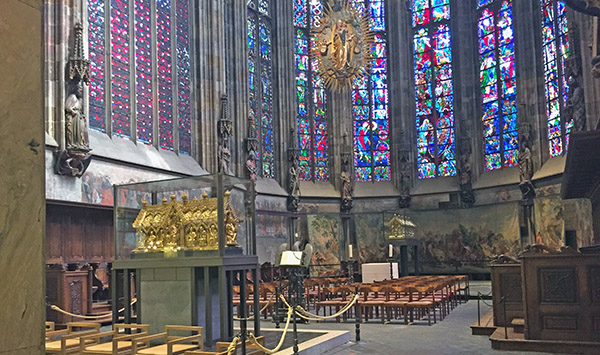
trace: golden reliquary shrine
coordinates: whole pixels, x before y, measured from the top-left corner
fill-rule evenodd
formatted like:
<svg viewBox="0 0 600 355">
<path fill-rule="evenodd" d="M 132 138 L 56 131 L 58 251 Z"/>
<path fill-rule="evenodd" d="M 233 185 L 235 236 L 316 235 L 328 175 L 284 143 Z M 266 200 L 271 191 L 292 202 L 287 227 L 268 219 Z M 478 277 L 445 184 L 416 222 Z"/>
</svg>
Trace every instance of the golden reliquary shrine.
<svg viewBox="0 0 600 355">
<path fill-rule="evenodd" d="M 142 202 L 143 206 L 132 225 L 139 237 L 138 246 L 134 251 L 138 253 L 163 252 L 182 250 L 218 250 L 218 221 L 217 198 L 209 198 L 205 191 L 200 199 L 195 198 L 189 201 L 187 194 L 183 194 L 181 201 L 176 200 L 175 194 L 170 195 L 171 201 L 163 198 L 162 203 L 157 205 L 148 205 L 146 201 Z M 236 216 L 231 201 L 231 191 L 225 191 L 224 218 L 226 245 L 233 247 L 237 246 L 237 233 L 241 220 Z"/>
</svg>

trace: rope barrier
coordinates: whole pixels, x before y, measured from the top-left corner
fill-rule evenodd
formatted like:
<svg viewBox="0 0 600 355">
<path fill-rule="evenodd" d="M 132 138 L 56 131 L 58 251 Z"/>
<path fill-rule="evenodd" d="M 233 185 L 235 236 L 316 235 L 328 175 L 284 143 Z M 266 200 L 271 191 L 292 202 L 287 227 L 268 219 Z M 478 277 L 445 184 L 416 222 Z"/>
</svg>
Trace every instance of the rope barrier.
<svg viewBox="0 0 600 355">
<path fill-rule="evenodd" d="M 356 302 L 360 296 L 357 294 L 355 294 L 350 302 L 344 306 L 336 313 L 332 315 L 328 316 L 322 316 L 313 314 L 307 311 L 300 306 L 297 306 L 297 310 L 302 313 L 295 313 L 300 317 L 307 320 L 317 321 L 329 319 L 336 318 L 340 316 L 349 310 Z M 281 294 L 280 296 L 282 300 L 287 307 L 291 307 L 287 301 Z"/>
<path fill-rule="evenodd" d="M 294 313 L 293 308 L 289 307 L 288 310 L 286 324 L 279 342 L 275 349 L 271 349 L 266 348 L 261 344 L 259 343 L 253 333 L 249 331 L 248 335 L 249 341 L 253 344 L 260 350 L 268 354 L 273 354 L 279 351 L 283 345 L 285 338 L 286 334 L 288 330 L 292 313 Z"/>
<path fill-rule="evenodd" d="M 241 336 L 235 336 L 227 349 L 227 355 L 231 355 L 236 353 L 237 342 L 239 341 L 240 337 Z"/>
<path fill-rule="evenodd" d="M 271 302 L 275 294 L 273 292 L 267 301 L 267 304 L 260 309 L 258 313 L 260 314 L 261 313 L 269 306 L 273 304 L 272 302 Z M 233 320 L 238 321 L 246 320 L 247 321 L 252 320 L 254 319 L 254 315 L 251 316 L 246 318 L 239 318 L 234 316 L 233 319 Z"/>
<path fill-rule="evenodd" d="M 76 314 L 66 311 L 55 305 L 50 305 L 51 309 L 64 314 L 74 317 L 86 319 L 98 319 L 107 317 L 113 314 L 111 313 L 113 312 L 108 312 L 104 314 L 89 316 L 80 315 Z M 117 311 L 117 313 L 121 313 L 126 309 L 123 307 Z M 132 305 L 138 301 L 135 297 L 130 304 Z"/>
</svg>

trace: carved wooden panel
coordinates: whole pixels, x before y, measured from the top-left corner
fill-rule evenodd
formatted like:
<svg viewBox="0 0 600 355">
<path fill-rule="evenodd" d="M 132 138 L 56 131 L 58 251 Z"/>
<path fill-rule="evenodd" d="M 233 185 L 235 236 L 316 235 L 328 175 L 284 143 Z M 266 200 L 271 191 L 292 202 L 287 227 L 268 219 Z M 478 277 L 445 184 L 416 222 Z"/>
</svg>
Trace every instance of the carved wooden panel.
<svg viewBox="0 0 600 355">
<path fill-rule="evenodd" d="M 574 330 L 578 329 L 577 317 L 563 316 L 543 316 L 542 319 L 543 329 L 548 330 Z"/>
<path fill-rule="evenodd" d="M 74 280 L 69 283 L 69 292 L 71 307 L 71 312 L 75 314 L 82 314 L 83 308 L 83 288 L 82 284 L 80 280 Z"/>
<path fill-rule="evenodd" d="M 48 204 L 46 219 L 46 259 L 49 264 L 62 262 L 66 263 L 75 262 L 111 262 L 114 258 L 114 236 L 112 211 L 108 209 L 90 208 Z"/>
<path fill-rule="evenodd" d="M 600 284 L 600 254 L 583 254 L 565 252 L 558 254 L 543 254 L 524 256 L 522 264 L 523 288 L 523 298 L 525 309 L 525 338 L 535 340 L 582 341 L 600 341 L 600 306 L 598 288 Z"/>
<path fill-rule="evenodd" d="M 576 270 L 573 268 L 542 268 L 539 270 L 540 276 L 539 278 L 540 284 L 541 303 L 573 303 L 577 302 L 577 283 L 575 277 Z"/>
<path fill-rule="evenodd" d="M 514 302 L 522 302 L 521 277 L 521 275 L 516 273 L 505 273 L 501 275 L 501 282 L 502 286 L 503 294 L 507 303 Z"/>
<path fill-rule="evenodd" d="M 596 267 L 590 267 L 589 270 L 590 280 L 590 284 L 591 298 L 593 303 L 600 303 L 600 266 Z"/>
</svg>

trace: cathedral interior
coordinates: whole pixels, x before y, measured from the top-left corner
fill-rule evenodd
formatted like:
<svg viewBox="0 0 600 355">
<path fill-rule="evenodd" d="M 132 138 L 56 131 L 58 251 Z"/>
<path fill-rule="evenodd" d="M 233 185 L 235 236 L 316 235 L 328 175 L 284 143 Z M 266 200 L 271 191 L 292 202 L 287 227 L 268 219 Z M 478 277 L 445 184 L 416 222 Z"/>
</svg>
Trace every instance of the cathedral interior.
<svg viewBox="0 0 600 355">
<path fill-rule="evenodd" d="M 125 351 L 115 339 L 111 353 L 152 354 L 153 335 L 174 324 L 197 335 L 196 348 L 170 348 L 168 353 L 193 354 L 273 353 L 283 327 L 281 352 L 314 354 L 395 353 L 403 345 L 406 352 L 439 354 L 537 351 L 551 353 L 600 354 L 600 0 L 1 0 L 0 5 L 0 162 L 0 354 L 93 353 L 99 329 L 117 332 L 118 324 L 142 326 Z M 71 327 L 71 322 L 93 322 L 86 339 Z M 319 341 L 307 328 L 332 339 Z M 67 338 L 50 336 L 66 327 Z"/>
</svg>

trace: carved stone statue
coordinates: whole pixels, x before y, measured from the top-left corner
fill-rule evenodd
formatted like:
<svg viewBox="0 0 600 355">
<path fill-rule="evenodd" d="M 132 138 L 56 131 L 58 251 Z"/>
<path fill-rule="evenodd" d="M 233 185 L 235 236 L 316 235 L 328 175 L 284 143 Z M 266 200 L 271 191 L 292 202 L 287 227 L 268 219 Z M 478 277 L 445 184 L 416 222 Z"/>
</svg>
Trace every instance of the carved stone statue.
<svg viewBox="0 0 600 355">
<path fill-rule="evenodd" d="M 230 166 L 231 154 L 226 144 L 222 144 L 224 145 L 219 145 L 218 158 L 219 156 L 219 172 L 220 172 L 231 175 Z"/>
<path fill-rule="evenodd" d="M 299 179 L 298 162 L 294 160 L 290 167 L 288 174 L 288 189 L 289 193 L 288 204 L 288 210 L 293 211 L 297 211 L 299 202 L 300 193 L 300 189 L 299 185 L 300 181 Z"/>
<path fill-rule="evenodd" d="M 65 113 L 66 125 L 65 129 L 66 135 L 66 145 L 67 149 L 88 149 L 87 136 L 86 119 L 83 110 L 83 88 L 80 82 L 74 86 L 73 92 L 67 97 L 65 104 Z"/>
<path fill-rule="evenodd" d="M 403 161 L 400 165 L 400 189 L 399 208 L 409 208 L 411 200 L 410 190 L 411 184 L 411 167 L 409 161 Z"/>
<path fill-rule="evenodd" d="M 341 183 L 341 192 L 342 202 L 341 209 L 346 212 L 349 212 L 352 208 L 352 198 L 353 188 L 351 178 L 348 172 L 342 170 L 340 175 Z"/>
<path fill-rule="evenodd" d="M 529 148 L 526 144 L 522 144 L 521 149 L 518 156 L 520 177 L 520 182 L 519 186 L 521 190 L 523 200 L 531 200 L 535 195 L 535 188 L 533 184 L 532 179 L 534 173 L 533 164 L 533 158 L 531 152 Z"/>
<path fill-rule="evenodd" d="M 460 173 L 459 180 L 461 192 L 460 191 L 461 201 L 468 207 L 473 205 L 475 201 L 475 197 L 472 188 L 472 176 L 471 167 L 468 154 L 462 154 L 461 158 Z"/>
<path fill-rule="evenodd" d="M 568 116 L 573 118 L 574 122 L 573 122 L 575 131 L 582 131 L 585 129 L 586 117 L 586 111 L 584 99 L 584 92 L 583 88 L 579 85 L 578 79 L 574 72 L 572 72 L 568 79 L 569 88 L 568 99 L 566 103 L 566 108 Z"/>
<path fill-rule="evenodd" d="M 248 155 L 248 157 L 245 164 L 246 168 L 247 175 L 249 179 L 255 181 L 257 178 L 258 173 L 258 169 L 256 165 L 256 161 L 254 152 L 251 151 Z"/>
<path fill-rule="evenodd" d="M 531 151 L 528 146 L 523 144 L 518 156 L 520 176 L 520 183 L 528 182 L 532 182 L 533 172 L 533 163 Z"/>
</svg>

